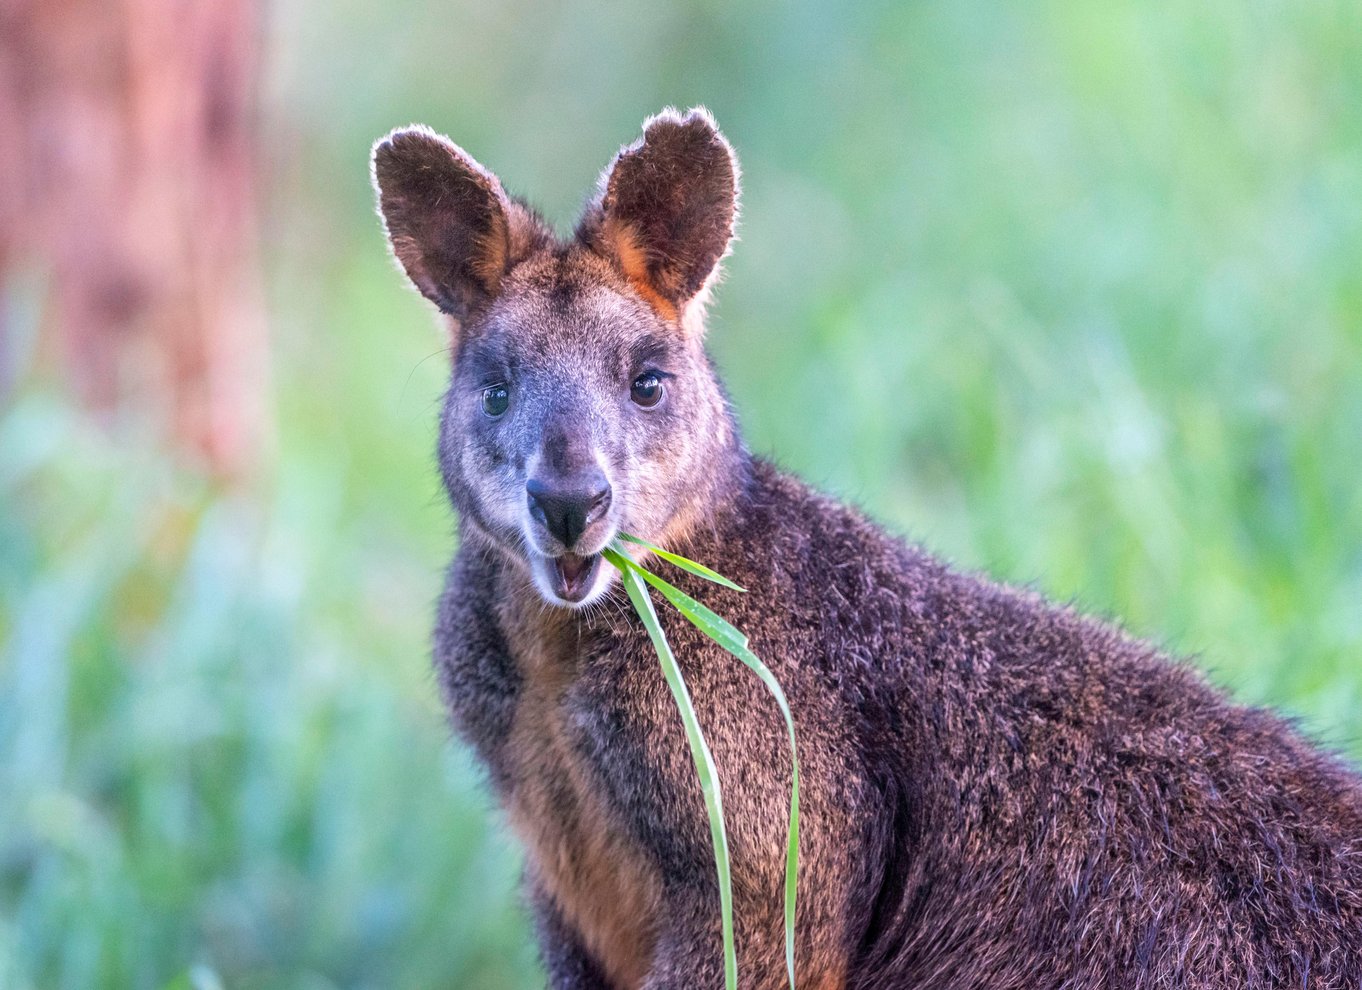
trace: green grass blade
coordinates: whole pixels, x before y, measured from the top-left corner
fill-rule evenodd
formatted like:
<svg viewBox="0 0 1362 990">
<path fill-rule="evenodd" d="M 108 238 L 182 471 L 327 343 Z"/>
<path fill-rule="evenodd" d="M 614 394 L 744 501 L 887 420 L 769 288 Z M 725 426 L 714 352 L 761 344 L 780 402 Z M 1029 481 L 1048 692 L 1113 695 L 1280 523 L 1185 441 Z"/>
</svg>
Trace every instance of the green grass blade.
<svg viewBox="0 0 1362 990">
<path fill-rule="evenodd" d="M 668 582 L 643 568 L 631 559 L 625 558 L 626 562 L 621 571 L 640 577 L 655 588 L 695 626 L 746 665 L 755 673 L 774 697 L 785 720 L 791 749 L 792 769 L 791 797 L 786 856 L 786 871 L 784 915 L 787 971 L 791 990 L 795 990 L 794 939 L 797 889 L 799 830 L 799 768 L 794 720 L 782 688 L 770 669 L 749 649 L 747 637 L 720 616 Z"/>
<path fill-rule="evenodd" d="M 646 548 L 673 565 L 712 582 L 731 589 L 745 592 L 745 589 L 710 568 L 682 556 L 663 549 L 641 538 L 624 533 L 618 533 L 617 538 Z"/>
<path fill-rule="evenodd" d="M 655 588 L 693 623 L 731 652 L 735 649 L 746 647 L 748 643 L 747 636 L 705 606 L 668 582 L 649 571 L 635 565 L 640 576 Z"/>
<path fill-rule="evenodd" d="M 732 887 L 728 845 L 722 809 L 722 797 L 715 764 L 699 724 L 687 687 L 664 634 L 645 585 L 639 576 L 643 572 L 633 560 L 610 547 L 602 552 L 606 559 L 620 571 L 622 582 L 654 645 L 667 683 L 679 709 L 696 768 L 709 817 L 719 883 L 726 990 L 737 990 L 737 966 L 733 924 Z"/>
</svg>

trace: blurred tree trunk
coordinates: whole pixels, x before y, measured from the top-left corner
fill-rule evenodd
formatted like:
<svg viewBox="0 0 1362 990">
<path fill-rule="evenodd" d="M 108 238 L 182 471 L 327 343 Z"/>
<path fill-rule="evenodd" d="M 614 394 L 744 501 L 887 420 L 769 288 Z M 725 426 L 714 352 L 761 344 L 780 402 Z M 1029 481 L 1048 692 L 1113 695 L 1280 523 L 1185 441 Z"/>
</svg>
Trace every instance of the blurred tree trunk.
<svg viewBox="0 0 1362 990">
<path fill-rule="evenodd" d="M 46 278 L 45 328 L 80 398 L 106 418 L 153 415 L 180 444 L 222 473 L 239 473 L 258 457 L 265 430 L 267 343 L 257 260 L 256 199 L 256 90 L 261 18 L 257 0 L 0 0 L 0 290 L 21 268 Z"/>
</svg>

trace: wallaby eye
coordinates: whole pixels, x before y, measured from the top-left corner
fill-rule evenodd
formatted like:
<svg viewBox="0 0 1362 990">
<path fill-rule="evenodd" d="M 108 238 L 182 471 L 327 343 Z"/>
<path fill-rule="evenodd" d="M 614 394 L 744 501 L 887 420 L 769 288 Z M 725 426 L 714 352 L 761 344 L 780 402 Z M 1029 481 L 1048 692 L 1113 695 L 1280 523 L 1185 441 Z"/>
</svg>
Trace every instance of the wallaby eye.
<svg viewBox="0 0 1362 990">
<path fill-rule="evenodd" d="M 657 405 L 663 395 L 663 385 L 659 376 L 654 373 L 646 373 L 639 376 L 633 383 L 631 391 L 631 398 L 637 405 L 647 408 Z"/>
<path fill-rule="evenodd" d="M 483 410 L 487 416 L 494 418 L 501 416 L 507 410 L 509 403 L 509 391 L 503 383 L 485 388 L 482 395 L 482 404 Z"/>
</svg>

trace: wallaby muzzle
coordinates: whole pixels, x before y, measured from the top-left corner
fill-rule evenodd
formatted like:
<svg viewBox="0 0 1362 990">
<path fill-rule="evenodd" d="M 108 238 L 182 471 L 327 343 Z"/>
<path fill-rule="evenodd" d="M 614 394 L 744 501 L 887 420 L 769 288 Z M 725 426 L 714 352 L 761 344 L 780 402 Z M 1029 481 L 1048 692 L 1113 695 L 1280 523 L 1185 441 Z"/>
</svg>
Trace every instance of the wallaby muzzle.
<svg viewBox="0 0 1362 990">
<path fill-rule="evenodd" d="M 593 467 L 577 475 L 529 479 L 526 484 L 529 512 L 532 520 L 542 526 L 569 551 L 573 550 L 586 530 L 606 515 L 611 503 L 612 491 L 608 481 L 599 467 Z"/>
</svg>

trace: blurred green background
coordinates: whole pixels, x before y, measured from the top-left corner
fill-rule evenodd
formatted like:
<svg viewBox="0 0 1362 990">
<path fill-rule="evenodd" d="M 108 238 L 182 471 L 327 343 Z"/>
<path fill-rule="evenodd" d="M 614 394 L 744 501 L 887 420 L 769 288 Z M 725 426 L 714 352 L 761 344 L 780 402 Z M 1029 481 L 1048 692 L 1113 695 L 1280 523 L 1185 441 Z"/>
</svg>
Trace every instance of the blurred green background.
<svg viewBox="0 0 1362 990">
<path fill-rule="evenodd" d="M 713 315 L 710 340 L 752 445 L 954 560 L 1077 602 L 1188 654 L 1242 700 L 1284 706 L 1314 735 L 1356 758 L 1362 754 L 1362 12 L 1357 2 L 950 2 L 579 4 L 277 0 L 266 18 L 265 256 L 270 300 L 276 447 L 256 482 L 224 488 L 184 467 L 137 429 L 98 429 L 77 411 L 62 383 L 29 368 L 41 283 L 11 292 L 9 361 L 21 374 L 0 412 L 0 987 L 517 988 L 542 984 L 515 889 L 517 857 L 466 753 L 448 737 L 428 667 L 427 631 L 453 529 L 432 465 L 434 415 L 447 367 L 431 315 L 391 266 L 372 211 L 366 156 L 375 136 L 416 119 L 449 134 L 566 229 L 608 158 L 663 104 L 710 106 L 742 157 L 745 191 L 741 234 Z"/>
</svg>

